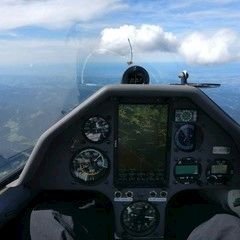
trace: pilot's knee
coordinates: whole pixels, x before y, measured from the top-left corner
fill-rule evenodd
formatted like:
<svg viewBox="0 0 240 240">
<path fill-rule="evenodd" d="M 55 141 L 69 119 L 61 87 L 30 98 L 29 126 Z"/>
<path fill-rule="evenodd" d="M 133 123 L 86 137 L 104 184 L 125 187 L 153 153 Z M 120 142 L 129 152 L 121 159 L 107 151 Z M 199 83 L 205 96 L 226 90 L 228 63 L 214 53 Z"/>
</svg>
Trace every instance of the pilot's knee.
<svg viewBox="0 0 240 240">
<path fill-rule="evenodd" d="M 73 240 L 74 238 L 71 233 L 72 231 L 73 233 L 73 221 L 71 216 L 66 216 L 52 210 L 35 210 L 31 213 L 30 226 L 30 232 L 31 240 L 43 240 L 41 239 L 50 240 L 60 240 L 64 239 Z"/>
<path fill-rule="evenodd" d="M 203 223 L 192 231 L 187 240 L 239 240 L 240 238 L 240 218 L 227 214 L 218 214 L 214 216 L 209 220 Z"/>
</svg>

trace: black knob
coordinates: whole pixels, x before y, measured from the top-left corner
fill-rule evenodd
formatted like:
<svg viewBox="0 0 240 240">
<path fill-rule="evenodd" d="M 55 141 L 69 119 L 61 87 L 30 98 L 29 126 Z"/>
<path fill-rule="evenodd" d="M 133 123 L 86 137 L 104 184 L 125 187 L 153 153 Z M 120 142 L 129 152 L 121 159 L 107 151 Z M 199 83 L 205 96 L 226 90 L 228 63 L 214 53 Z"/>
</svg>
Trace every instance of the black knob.
<svg viewBox="0 0 240 240">
<path fill-rule="evenodd" d="M 131 191 L 129 191 L 125 193 L 128 198 L 132 198 L 133 196 L 133 192 Z"/>
<path fill-rule="evenodd" d="M 164 198 L 167 196 L 167 192 L 165 191 L 161 191 L 160 194 L 161 197 Z"/>
<path fill-rule="evenodd" d="M 114 195 L 116 198 L 120 198 L 122 195 L 123 194 L 119 191 L 116 191 L 114 194 Z"/>
<path fill-rule="evenodd" d="M 154 197 L 153 198 L 157 197 L 157 192 L 156 191 L 152 191 L 149 193 L 150 197 Z"/>
<path fill-rule="evenodd" d="M 211 175 L 207 177 L 207 181 L 211 184 L 216 184 L 218 180 L 217 176 L 213 175 Z"/>
</svg>

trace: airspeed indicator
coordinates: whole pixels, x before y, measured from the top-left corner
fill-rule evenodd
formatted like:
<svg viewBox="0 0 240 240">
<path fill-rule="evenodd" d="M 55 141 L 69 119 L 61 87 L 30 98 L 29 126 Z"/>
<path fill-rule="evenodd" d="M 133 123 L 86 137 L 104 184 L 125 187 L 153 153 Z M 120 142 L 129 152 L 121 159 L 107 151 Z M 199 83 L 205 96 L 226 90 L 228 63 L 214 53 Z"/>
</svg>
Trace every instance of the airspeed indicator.
<svg viewBox="0 0 240 240">
<path fill-rule="evenodd" d="M 74 158 L 71 163 L 71 171 L 74 177 L 86 183 L 93 183 L 99 180 L 105 176 L 108 169 L 108 161 L 106 157 L 99 151 L 95 149 L 91 148 L 90 148 L 83 150 L 77 154 Z"/>
</svg>

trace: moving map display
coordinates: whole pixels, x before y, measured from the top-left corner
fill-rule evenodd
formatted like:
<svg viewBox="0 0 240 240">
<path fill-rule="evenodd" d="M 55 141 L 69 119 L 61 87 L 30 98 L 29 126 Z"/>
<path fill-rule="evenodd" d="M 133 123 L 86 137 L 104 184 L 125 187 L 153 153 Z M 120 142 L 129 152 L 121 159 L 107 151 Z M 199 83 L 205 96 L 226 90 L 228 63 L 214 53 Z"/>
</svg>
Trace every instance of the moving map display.
<svg viewBox="0 0 240 240">
<path fill-rule="evenodd" d="M 117 185 L 123 187 L 139 187 L 143 186 L 148 187 L 162 185 L 164 179 L 165 173 L 167 131 L 168 119 L 168 108 L 167 104 L 120 104 L 118 111 L 118 136 L 117 159 L 117 167 L 116 171 L 117 179 Z"/>
</svg>

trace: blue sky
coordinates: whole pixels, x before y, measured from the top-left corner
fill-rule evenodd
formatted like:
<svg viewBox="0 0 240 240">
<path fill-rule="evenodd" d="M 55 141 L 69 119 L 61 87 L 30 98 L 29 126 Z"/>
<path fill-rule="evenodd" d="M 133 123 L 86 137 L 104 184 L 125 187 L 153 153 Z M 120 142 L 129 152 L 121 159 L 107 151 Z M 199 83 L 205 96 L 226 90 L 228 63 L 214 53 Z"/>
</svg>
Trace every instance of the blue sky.
<svg viewBox="0 0 240 240">
<path fill-rule="evenodd" d="M 240 55 L 240 24 L 240 0 L 234 0 L 130 0 L 126 1 L 120 0 L 47 0 L 43 1 L 39 0 L 2 0 L 0 8 L 0 66 L 12 64 L 25 64 L 31 66 L 44 63 L 73 63 L 76 59 L 76 54 L 80 52 L 82 58 L 95 49 L 102 48 L 124 55 L 129 54 L 128 43 L 127 39 L 130 37 L 135 54 L 144 59 L 160 59 L 185 61 L 191 64 L 217 64 L 240 61 Z"/>
</svg>

